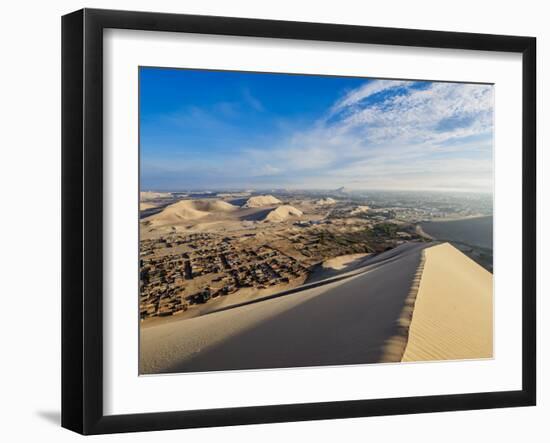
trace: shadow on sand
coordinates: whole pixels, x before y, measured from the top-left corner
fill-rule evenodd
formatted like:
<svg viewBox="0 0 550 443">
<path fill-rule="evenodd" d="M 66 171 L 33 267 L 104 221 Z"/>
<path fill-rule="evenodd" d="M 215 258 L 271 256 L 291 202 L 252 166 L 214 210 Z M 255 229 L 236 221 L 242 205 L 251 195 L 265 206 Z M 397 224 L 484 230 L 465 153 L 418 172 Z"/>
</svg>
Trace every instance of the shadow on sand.
<svg viewBox="0 0 550 443">
<path fill-rule="evenodd" d="M 382 362 L 387 341 L 400 333 L 399 319 L 419 265 L 424 244 L 417 244 L 408 249 L 381 255 L 378 259 L 382 262 L 367 273 L 345 281 L 295 306 L 204 350 L 189 360 L 175 363 L 159 372 L 184 372 L 302 367 L 374 363 Z"/>
</svg>

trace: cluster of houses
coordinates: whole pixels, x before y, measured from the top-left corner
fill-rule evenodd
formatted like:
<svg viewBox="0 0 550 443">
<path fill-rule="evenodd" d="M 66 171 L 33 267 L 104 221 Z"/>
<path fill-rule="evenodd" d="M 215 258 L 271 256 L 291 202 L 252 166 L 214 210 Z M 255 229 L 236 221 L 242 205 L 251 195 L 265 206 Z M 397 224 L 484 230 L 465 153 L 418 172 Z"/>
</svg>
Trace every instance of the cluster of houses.
<svg viewBox="0 0 550 443">
<path fill-rule="evenodd" d="M 214 297 L 227 295 L 235 292 L 242 288 L 250 288 L 265 289 L 270 286 L 288 283 L 292 280 L 306 275 L 308 270 L 293 258 L 265 245 L 254 248 L 243 248 L 236 246 L 232 238 L 213 238 L 207 234 L 199 234 L 194 236 L 163 238 L 156 241 L 147 240 L 142 242 L 140 250 L 140 315 L 142 319 L 149 317 L 171 315 L 187 310 L 190 305 L 205 303 Z"/>
</svg>

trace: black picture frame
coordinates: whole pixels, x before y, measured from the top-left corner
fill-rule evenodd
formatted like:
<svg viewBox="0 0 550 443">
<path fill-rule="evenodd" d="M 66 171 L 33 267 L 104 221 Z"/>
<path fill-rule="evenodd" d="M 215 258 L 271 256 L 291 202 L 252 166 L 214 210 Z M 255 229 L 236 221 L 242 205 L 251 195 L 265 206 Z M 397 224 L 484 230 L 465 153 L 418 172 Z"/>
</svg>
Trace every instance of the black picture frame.
<svg viewBox="0 0 550 443">
<path fill-rule="evenodd" d="M 84 9 L 63 16 L 62 21 L 62 426 L 82 434 L 95 434 L 294 421 L 525 406 L 536 405 L 536 76 L 536 38 L 526 37 L 416 30 L 222 17 Z M 523 76 L 522 120 L 523 190 L 522 222 L 522 390 L 510 391 L 314 403 L 118 415 L 105 415 L 103 411 L 103 297 L 102 293 L 103 241 L 103 146 L 103 30 L 109 28 L 308 40 L 506 52 L 522 54 Z"/>
</svg>

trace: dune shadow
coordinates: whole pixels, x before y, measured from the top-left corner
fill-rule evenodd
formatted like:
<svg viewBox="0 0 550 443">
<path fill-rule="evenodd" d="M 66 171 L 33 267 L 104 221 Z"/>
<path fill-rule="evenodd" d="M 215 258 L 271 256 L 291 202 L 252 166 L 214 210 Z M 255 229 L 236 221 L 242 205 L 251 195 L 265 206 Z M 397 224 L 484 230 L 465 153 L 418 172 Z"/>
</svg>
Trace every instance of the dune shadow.
<svg viewBox="0 0 550 443">
<path fill-rule="evenodd" d="M 171 204 L 176 203 L 173 201 L 171 201 L 152 208 L 141 210 L 140 209 L 139 215 L 139 219 L 143 219 L 161 212 L 164 209 Z"/>
<path fill-rule="evenodd" d="M 312 283 L 324 280 L 341 275 L 354 270 L 364 265 L 366 257 L 359 257 L 347 263 L 339 269 L 331 268 L 327 268 L 323 267 L 323 263 L 320 263 L 314 266 L 310 274 L 304 284 Z"/>
<path fill-rule="evenodd" d="M 273 209 L 272 207 L 265 209 L 256 209 L 258 208 L 242 210 L 242 214 L 239 215 L 239 219 L 242 221 L 260 221 L 265 219 L 266 217 Z"/>
<path fill-rule="evenodd" d="M 231 204 L 239 207 L 243 205 L 247 202 L 248 198 L 248 197 L 244 198 L 240 198 L 230 199 L 226 201 Z"/>
<path fill-rule="evenodd" d="M 161 372 L 167 373 L 280 368 L 290 368 L 378 363 L 382 361 L 388 340 L 400 333 L 399 321 L 420 260 L 420 248 L 397 261 L 390 261 L 388 265 L 375 268 L 366 276 L 360 276 L 336 286 L 294 307 L 237 334 L 189 359 L 174 364 Z"/>
</svg>

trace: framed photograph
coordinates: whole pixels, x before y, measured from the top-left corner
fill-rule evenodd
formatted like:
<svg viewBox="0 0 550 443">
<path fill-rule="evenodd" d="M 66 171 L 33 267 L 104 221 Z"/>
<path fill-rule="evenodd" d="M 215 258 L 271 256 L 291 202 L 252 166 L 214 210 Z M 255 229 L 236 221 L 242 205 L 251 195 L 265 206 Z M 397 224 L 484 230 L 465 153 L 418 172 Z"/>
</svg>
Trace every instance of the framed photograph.
<svg viewBox="0 0 550 443">
<path fill-rule="evenodd" d="M 536 398 L 535 185 L 536 42 L 535 38 L 251 19 L 83 9 L 62 19 L 62 284 L 62 426 L 83 434 L 93 434 L 535 405 Z"/>
</svg>

